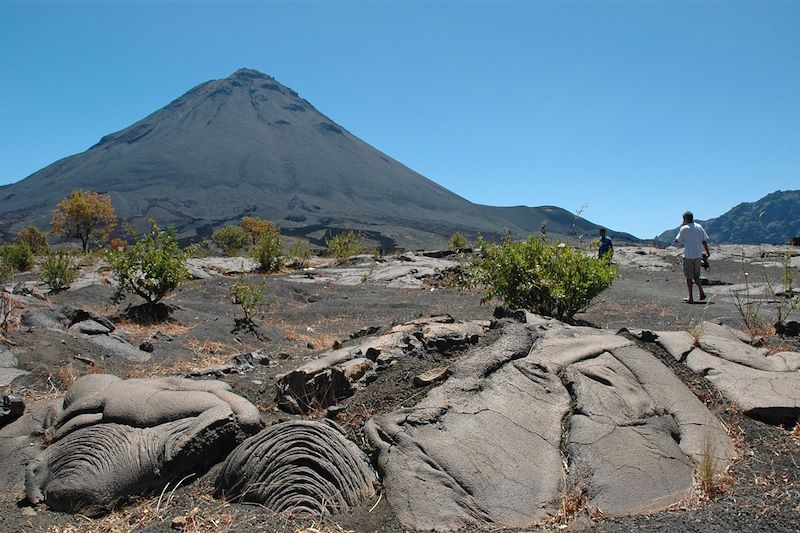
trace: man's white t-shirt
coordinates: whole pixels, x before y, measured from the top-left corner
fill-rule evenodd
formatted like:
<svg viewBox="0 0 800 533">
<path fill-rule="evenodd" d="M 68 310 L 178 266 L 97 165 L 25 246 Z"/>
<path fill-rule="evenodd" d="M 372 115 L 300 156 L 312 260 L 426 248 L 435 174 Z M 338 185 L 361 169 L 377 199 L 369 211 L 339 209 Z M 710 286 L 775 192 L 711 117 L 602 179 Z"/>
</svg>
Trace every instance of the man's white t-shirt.
<svg viewBox="0 0 800 533">
<path fill-rule="evenodd" d="M 692 222 L 681 227 L 675 241 L 684 246 L 684 257 L 687 259 L 701 259 L 703 252 L 702 241 L 708 241 L 708 237 L 702 226 L 696 223 Z"/>
</svg>

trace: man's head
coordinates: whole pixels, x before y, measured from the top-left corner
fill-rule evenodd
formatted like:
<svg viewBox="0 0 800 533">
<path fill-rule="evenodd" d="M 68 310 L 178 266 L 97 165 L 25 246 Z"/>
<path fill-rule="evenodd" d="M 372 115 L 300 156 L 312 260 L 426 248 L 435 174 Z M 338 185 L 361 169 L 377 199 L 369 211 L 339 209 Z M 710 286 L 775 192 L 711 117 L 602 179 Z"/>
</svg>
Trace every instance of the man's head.
<svg viewBox="0 0 800 533">
<path fill-rule="evenodd" d="M 606 236 L 606 228 L 602 227 L 600 227 L 598 231 L 599 235 L 602 237 Z"/>
<path fill-rule="evenodd" d="M 683 222 L 686 223 L 692 223 L 693 221 L 693 214 L 691 211 L 687 211 L 683 213 Z"/>
</svg>

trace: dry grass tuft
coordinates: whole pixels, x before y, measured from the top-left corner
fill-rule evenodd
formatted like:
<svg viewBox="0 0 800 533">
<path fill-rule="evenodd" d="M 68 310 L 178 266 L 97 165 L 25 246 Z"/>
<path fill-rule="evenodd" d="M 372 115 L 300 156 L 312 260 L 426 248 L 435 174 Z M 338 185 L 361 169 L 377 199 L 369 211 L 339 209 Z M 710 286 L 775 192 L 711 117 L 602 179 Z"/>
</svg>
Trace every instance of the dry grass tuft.
<svg viewBox="0 0 800 533">
<path fill-rule="evenodd" d="M 706 334 L 701 322 L 700 324 L 690 323 L 689 333 L 692 339 L 692 345 L 695 347 L 700 347 L 701 338 Z"/>
<path fill-rule="evenodd" d="M 332 348 L 339 340 L 339 336 L 328 333 L 317 333 L 312 329 L 308 328 L 307 333 L 299 333 L 293 330 L 284 327 L 284 336 L 287 341 L 297 341 L 311 346 L 316 350 L 324 350 Z"/>
<path fill-rule="evenodd" d="M 733 482 L 732 478 L 727 472 L 719 473 L 717 467 L 714 447 L 710 440 L 706 439 L 702 455 L 695 471 L 696 489 L 697 497 L 699 502 L 711 501 L 721 494 L 725 493 Z M 730 432 L 726 426 L 726 431 Z"/>
<path fill-rule="evenodd" d="M 129 370 L 125 373 L 125 378 L 148 378 L 169 375 L 178 375 L 211 367 L 226 364 L 231 357 L 241 351 L 229 345 L 216 341 L 191 339 L 184 344 L 193 354 L 191 359 L 176 360 L 169 363 L 154 363 L 138 366 Z"/>
<path fill-rule="evenodd" d="M 800 422 L 798 422 L 795 426 L 791 433 L 791 436 L 796 439 L 800 440 Z"/>
<path fill-rule="evenodd" d="M 247 518 L 239 515 L 225 502 L 214 499 L 207 495 L 194 494 L 189 496 L 189 501 L 178 505 L 174 490 L 168 493 L 169 483 L 160 496 L 138 501 L 100 518 L 94 519 L 79 515 L 73 517 L 80 522 L 54 526 L 49 529 L 47 533 L 128 533 L 156 527 L 158 530 L 171 529 L 188 533 L 213 532 L 226 533 L 234 530 L 235 526 L 242 524 Z"/>
<path fill-rule="evenodd" d="M 115 326 L 128 336 L 132 340 L 136 342 L 140 342 L 150 338 L 160 332 L 167 335 L 176 336 L 184 334 L 196 327 L 196 324 L 192 325 L 184 325 L 169 321 L 157 324 L 141 324 L 126 319 L 115 322 Z"/>
</svg>

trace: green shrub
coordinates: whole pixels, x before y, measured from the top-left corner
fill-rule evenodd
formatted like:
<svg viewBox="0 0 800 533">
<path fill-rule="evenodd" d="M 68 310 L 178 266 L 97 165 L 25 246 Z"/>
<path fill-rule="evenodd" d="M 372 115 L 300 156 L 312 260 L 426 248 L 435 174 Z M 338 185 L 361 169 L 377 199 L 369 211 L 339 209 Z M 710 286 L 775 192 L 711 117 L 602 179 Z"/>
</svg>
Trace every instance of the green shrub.
<svg viewBox="0 0 800 533">
<path fill-rule="evenodd" d="M 34 264 L 34 255 L 29 245 L 24 242 L 13 242 L 2 247 L 0 254 L 5 262 L 11 266 L 15 271 L 24 272 L 30 270 Z"/>
<path fill-rule="evenodd" d="M 449 243 L 449 251 L 457 252 L 466 248 L 467 248 L 467 241 L 465 237 L 460 233 L 456 232 L 451 237 Z"/>
<path fill-rule="evenodd" d="M 262 269 L 268 272 L 274 272 L 279 270 L 283 267 L 282 248 L 282 239 L 280 233 L 276 227 L 274 225 L 262 232 L 260 237 L 253 249 L 253 256 L 259 263 Z"/>
<path fill-rule="evenodd" d="M 300 268 L 304 268 L 307 264 L 313 253 L 311 245 L 306 240 L 296 240 L 291 244 L 289 251 L 289 256 L 295 258 L 297 266 Z"/>
<path fill-rule="evenodd" d="M 114 298 L 119 301 L 125 293 L 136 294 L 145 300 L 152 307 L 188 277 L 184 262 L 187 255 L 179 248 L 174 230 L 162 231 L 153 223 L 151 232 L 137 238 L 136 242 L 126 251 L 110 251 L 107 255 L 107 259 L 115 275 L 118 285 Z"/>
<path fill-rule="evenodd" d="M 12 265 L 8 262 L 0 255 L 0 284 L 5 283 L 11 280 L 14 270 Z"/>
<path fill-rule="evenodd" d="M 253 318 L 256 314 L 263 297 L 266 286 L 266 282 L 260 285 L 256 285 L 248 282 L 240 281 L 230 287 L 230 293 L 233 298 L 234 303 L 241 307 L 244 317 L 244 323 L 250 325 L 253 323 Z"/>
<path fill-rule="evenodd" d="M 212 242 L 230 256 L 235 255 L 242 249 L 252 244 L 250 235 L 243 227 L 229 225 L 218 229 L 213 233 L 211 238 Z"/>
<path fill-rule="evenodd" d="M 39 274 L 40 280 L 44 283 L 54 292 L 58 292 L 67 288 L 74 282 L 77 276 L 78 269 L 67 252 L 60 250 L 56 252 L 51 250 L 47 254 L 40 265 Z"/>
<path fill-rule="evenodd" d="M 578 250 L 558 243 L 550 243 L 541 236 L 531 237 L 524 241 L 485 245 L 482 258 L 476 263 L 475 270 L 476 281 L 484 286 L 486 298 L 500 297 L 508 307 L 526 309 L 532 312 L 561 319 L 570 318 L 583 309 L 604 290 L 609 287 L 617 275 L 617 267 L 609 262 L 589 256 Z"/>
<path fill-rule="evenodd" d="M 365 247 L 360 233 L 352 231 L 346 231 L 327 240 L 327 249 L 329 254 L 339 260 L 345 260 L 364 252 Z"/>
<path fill-rule="evenodd" d="M 36 227 L 31 225 L 20 231 L 16 238 L 16 242 L 22 242 L 27 243 L 34 255 L 38 255 L 46 252 L 49 248 L 46 235 Z"/>
<path fill-rule="evenodd" d="M 209 239 L 204 239 L 199 242 L 192 243 L 185 247 L 184 251 L 188 258 L 205 258 L 211 256 L 210 243 Z"/>
</svg>

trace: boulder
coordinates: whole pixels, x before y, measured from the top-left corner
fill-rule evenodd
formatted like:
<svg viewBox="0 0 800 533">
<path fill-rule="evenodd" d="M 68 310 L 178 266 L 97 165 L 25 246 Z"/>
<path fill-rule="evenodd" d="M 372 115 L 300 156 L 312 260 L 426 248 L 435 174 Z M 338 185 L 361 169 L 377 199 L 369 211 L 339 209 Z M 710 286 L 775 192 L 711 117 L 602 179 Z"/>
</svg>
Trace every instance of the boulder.
<svg viewBox="0 0 800 533">
<path fill-rule="evenodd" d="M 14 353 L 9 350 L 0 347 L 0 387 L 4 387 L 10 385 L 14 379 L 20 376 L 29 374 L 29 372 L 17 368 L 18 361 Z"/>
</svg>

